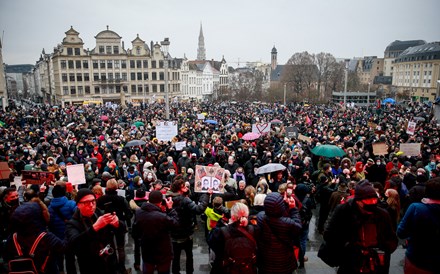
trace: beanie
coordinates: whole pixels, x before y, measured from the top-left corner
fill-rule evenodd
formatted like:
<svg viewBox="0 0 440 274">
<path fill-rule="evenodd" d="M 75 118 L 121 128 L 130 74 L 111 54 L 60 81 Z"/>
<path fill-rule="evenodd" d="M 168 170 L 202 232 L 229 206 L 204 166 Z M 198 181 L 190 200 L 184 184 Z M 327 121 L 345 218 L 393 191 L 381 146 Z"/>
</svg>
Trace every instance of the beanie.
<svg viewBox="0 0 440 274">
<path fill-rule="evenodd" d="M 378 197 L 371 183 L 366 180 L 362 181 L 356 186 L 355 191 L 354 199 L 357 200 L 362 200 L 372 198 L 378 198 Z"/>
<path fill-rule="evenodd" d="M 77 203 L 84 197 L 88 195 L 92 195 L 96 198 L 95 194 L 89 189 L 87 188 L 84 188 L 80 189 L 77 193 L 76 200 L 75 198 L 76 203 Z"/>
<path fill-rule="evenodd" d="M 66 188 L 63 186 L 59 185 L 55 185 L 52 190 L 52 194 L 54 198 L 57 198 L 65 196 L 66 192 Z"/>
<path fill-rule="evenodd" d="M 151 191 L 149 195 L 149 202 L 153 204 L 157 204 L 161 202 L 163 199 L 163 195 L 160 191 L 154 190 L 156 191 Z"/>
</svg>

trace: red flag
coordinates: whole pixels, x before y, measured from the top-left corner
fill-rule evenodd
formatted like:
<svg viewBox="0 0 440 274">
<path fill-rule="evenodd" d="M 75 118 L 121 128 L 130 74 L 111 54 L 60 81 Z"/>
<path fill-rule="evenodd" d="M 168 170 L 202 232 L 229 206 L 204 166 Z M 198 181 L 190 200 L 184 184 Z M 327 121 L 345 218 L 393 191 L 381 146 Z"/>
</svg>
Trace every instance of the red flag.
<svg viewBox="0 0 440 274">
<path fill-rule="evenodd" d="M 312 122 L 308 115 L 306 117 L 306 122 L 309 126 L 313 123 Z"/>
</svg>

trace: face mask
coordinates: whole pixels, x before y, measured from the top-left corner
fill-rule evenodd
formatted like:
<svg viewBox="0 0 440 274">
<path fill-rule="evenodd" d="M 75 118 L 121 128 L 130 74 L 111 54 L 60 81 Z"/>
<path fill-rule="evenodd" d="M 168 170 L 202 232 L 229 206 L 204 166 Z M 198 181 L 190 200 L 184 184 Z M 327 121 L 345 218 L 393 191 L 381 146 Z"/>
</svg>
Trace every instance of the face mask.
<svg viewBox="0 0 440 274">
<path fill-rule="evenodd" d="M 91 171 L 92 171 L 92 167 L 89 167 L 88 170 Z"/>
<path fill-rule="evenodd" d="M 98 151 L 94 151 L 95 156 L 97 153 L 98 155 Z"/>
<path fill-rule="evenodd" d="M 140 179 L 138 182 L 139 185 L 143 183 L 143 180 Z"/>
<path fill-rule="evenodd" d="M 22 152 L 27 153 L 28 153 L 28 150 L 25 150 Z"/>
<path fill-rule="evenodd" d="M 292 194 L 292 189 L 287 189 L 286 192 L 288 196 L 291 196 Z"/>
<path fill-rule="evenodd" d="M 147 177 L 148 181 L 149 180 L 153 179 L 153 176 L 149 175 Z"/>
<path fill-rule="evenodd" d="M 140 160 L 141 165 L 143 162 L 143 160 Z"/>
<path fill-rule="evenodd" d="M 53 163 L 53 161 L 49 161 L 49 164 L 52 165 Z"/>
<path fill-rule="evenodd" d="M 251 154 L 253 150 L 251 149 L 248 150 Z"/>
<path fill-rule="evenodd" d="M 10 200 L 10 202 L 8 204 L 12 207 L 20 205 L 19 204 L 19 200 L 17 199 L 13 199 L 15 200 Z"/>
<path fill-rule="evenodd" d="M 377 165 L 380 165 L 382 163 L 380 162 L 376 162 Z"/>
<path fill-rule="evenodd" d="M 118 148 L 118 151 L 122 151 L 122 148 Z"/>
<path fill-rule="evenodd" d="M 74 157 L 74 154 L 70 154 L 70 157 Z"/>
<path fill-rule="evenodd" d="M 169 160 L 169 163 L 173 163 L 173 160 Z"/>
<path fill-rule="evenodd" d="M 170 175 L 174 175 L 175 173 L 174 172 L 170 172 Z"/>
<path fill-rule="evenodd" d="M 294 165 L 290 163 L 289 166 L 292 167 Z"/>
<path fill-rule="evenodd" d="M 188 156 L 186 154 L 182 154 L 182 157 L 185 158 Z"/>
<path fill-rule="evenodd" d="M 263 190 L 259 187 L 258 189 L 257 187 L 257 191 L 260 192 Z"/>
</svg>

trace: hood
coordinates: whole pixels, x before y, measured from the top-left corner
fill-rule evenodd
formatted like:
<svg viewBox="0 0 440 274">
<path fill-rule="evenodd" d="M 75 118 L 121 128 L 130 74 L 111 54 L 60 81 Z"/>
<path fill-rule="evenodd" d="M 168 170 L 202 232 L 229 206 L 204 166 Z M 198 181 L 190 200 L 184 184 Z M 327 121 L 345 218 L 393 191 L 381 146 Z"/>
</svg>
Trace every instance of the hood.
<svg viewBox="0 0 440 274">
<path fill-rule="evenodd" d="M 300 201 L 302 202 L 306 196 L 309 192 L 309 188 L 304 184 L 300 183 L 299 185 L 298 183 L 295 189 L 295 194 Z"/>
<path fill-rule="evenodd" d="M 63 196 L 64 197 L 53 198 L 50 203 L 50 207 L 53 208 L 57 208 L 61 207 L 68 201 L 67 197 Z"/>
<path fill-rule="evenodd" d="M 46 226 L 45 219 L 44 221 L 42 210 L 39 204 L 35 202 L 28 202 L 23 204 L 16 209 L 11 217 L 11 224 L 13 230 L 24 235 L 28 235 L 37 234 L 45 230 Z"/>
<path fill-rule="evenodd" d="M 149 212 L 157 211 L 161 211 L 159 207 L 155 205 L 148 202 L 146 202 L 142 204 L 141 209 L 146 211 Z"/>
<path fill-rule="evenodd" d="M 284 215 L 286 213 L 287 209 L 286 205 L 283 198 L 280 193 L 276 192 L 268 193 L 264 201 L 264 207 L 266 215 L 270 217 L 280 217 Z"/>
</svg>

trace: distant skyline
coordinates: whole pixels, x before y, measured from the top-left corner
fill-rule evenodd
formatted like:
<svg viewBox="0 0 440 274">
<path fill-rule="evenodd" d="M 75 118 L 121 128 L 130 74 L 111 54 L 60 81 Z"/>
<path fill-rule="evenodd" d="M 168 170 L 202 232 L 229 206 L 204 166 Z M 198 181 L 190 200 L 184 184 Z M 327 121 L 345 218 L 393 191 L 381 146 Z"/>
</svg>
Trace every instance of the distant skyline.
<svg viewBox="0 0 440 274">
<path fill-rule="evenodd" d="M 424 40 L 428 42 L 440 41 L 440 17 L 437 13 L 440 9 L 440 1 L 436 0 L 310 0 L 306 1 L 292 0 L 267 1 L 263 0 L 226 0 L 222 1 L 182 0 L 155 1 L 145 0 L 118 1 L 114 0 L 79 0 L 75 1 L 51 0 L 28 1 L 24 0 L 0 0 L 0 28 L 3 50 L 3 62 L 9 65 L 20 64 L 35 64 L 44 48 L 47 53 L 51 53 L 56 45 L 62 42 L 66 32 L 71 26 L 80 33 L 85 48 L 93 49 L 95 45 L 95 36 L 107 26 L 121 36 L 126 48 L 131 48 L 131 42 L 137 35 L 150 46 L 150 41 L 159 42 L 168 36 L 171 43 L 169 50 L 172 57 L 182 58 L 185 54 L 189 60 L 196 60 L 200 25 L 202 22 L 207 59 L 221 60 L 223 55 L 229 65 L 236 67 L 239 60 L 241 64 L 258 61 L 270 64 L 270 51 L 274 45 L 278 51 L 278 64 L 285 64 L 294 53 L 305 51 L 312 53 L 327 52 L 332 54 L 337 58 L 348 58 L 368 56 L 382 57 L 386 46 L 395 40 Z"/>
</svg>

